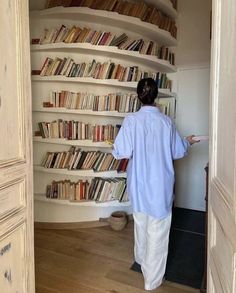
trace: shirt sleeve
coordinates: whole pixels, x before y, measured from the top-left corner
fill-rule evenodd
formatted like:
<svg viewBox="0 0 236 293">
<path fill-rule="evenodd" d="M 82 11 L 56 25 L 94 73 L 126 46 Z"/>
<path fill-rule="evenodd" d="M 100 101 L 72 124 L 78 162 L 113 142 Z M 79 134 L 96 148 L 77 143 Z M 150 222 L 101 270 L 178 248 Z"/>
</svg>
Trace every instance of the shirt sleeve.
<svg viewBox="0 0 236 293">
<path fill-rule="evenodd" d="M 175 159 L 179 159 L 187 155 L 188 153 L 188 149 L 190 145 L 190 143 L 185 139 L 181 138 L 174 124 L 172 124 L 171 137 L 171 145 L 172 157 L 175 161 Z"/>
<path fill-rule="evenodd" d="M 120 129 L 113 145 L 113 149 L 112 153 L 115 158 L 118 159 L 125 159 L 123 158 L 129 159 L 132 157 L 133 149 L 132 145 L 131 128 L 131 123 L 127 116 L 124 120 L 122 125 Z"/>
</svg>

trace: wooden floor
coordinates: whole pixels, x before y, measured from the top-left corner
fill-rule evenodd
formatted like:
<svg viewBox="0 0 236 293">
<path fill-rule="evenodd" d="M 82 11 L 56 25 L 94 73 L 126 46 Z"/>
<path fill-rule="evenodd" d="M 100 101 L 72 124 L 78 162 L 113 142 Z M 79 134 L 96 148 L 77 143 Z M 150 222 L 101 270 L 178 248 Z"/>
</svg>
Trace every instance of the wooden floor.
<svg viewBox="0 0 236 293">
<path fill-rule="evenodd" d="M 35 234 L 36 281 L 36 292 L 39 293 L 136 293 L 146 292 L 143 288 L 143 281 L 142 274 L 134 272 L 129 269 L 133 261 L 133 224 L 131 221 L 123 231 L 116 232 L 107 227 L 72 230 L 42 230 L 36 229 Z M 200 291 L 168 282 L 166 282 L 160 288 L 149 292 L 170 293 L 179 293 L 198 292 Z"/>
</svg>

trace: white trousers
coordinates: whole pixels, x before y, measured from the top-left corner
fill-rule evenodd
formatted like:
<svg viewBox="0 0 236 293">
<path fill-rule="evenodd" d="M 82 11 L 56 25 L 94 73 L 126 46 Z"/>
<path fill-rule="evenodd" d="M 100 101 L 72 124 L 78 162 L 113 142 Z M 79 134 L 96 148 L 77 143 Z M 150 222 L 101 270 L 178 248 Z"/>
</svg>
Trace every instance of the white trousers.
<svg viewBox="0 0 236 293">
<path fill-rule="evenodd" d="M 153 290 L 161 285 L 165 273 L 168 251 L 169 238 L 169 234 L 171 223 L 171 213 L 166 219 L 158 220 L 150 216 L 143 213 L 133 213 L 134 223 L 134 251 L 135 261 L 140 264 L 144 279 L 145 290 Z"/>
</svg>

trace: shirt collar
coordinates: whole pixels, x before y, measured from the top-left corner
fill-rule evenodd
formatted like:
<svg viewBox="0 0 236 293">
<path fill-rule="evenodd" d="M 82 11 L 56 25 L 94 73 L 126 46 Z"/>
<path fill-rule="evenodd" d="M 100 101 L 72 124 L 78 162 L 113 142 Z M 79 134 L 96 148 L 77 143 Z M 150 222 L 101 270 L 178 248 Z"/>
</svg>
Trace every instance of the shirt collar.
<svg viewBox="0 0 236 293">
<path fill-rule="evenodd" d="M 147 112 L 145 111 L 152 112 L 157 112 L 155 111 L 160 112 L 160 109 L 156 106 L 142 106 L 140 110 L 140 111 L 144 111 Z"/>
</svg>

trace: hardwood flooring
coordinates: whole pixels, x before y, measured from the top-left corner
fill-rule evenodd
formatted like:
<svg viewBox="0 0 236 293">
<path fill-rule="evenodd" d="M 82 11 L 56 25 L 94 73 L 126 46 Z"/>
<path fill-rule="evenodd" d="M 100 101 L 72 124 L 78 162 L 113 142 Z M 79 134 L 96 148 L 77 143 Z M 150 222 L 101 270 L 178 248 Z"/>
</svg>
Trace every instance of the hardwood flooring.
<svg viewBox="0 0 236 293">
<path fill-rule="evenodd" d="M 109 226 L 105 227 L 71 230 L 35 230 L 35 249 L 36 271 L 36 293 L 139 293 L 148 292 L 143 290 L 143 279 L 142 274 L 131 271 L 130 268 L 133 262 L 133 224 L 131 221 L 123 231 L 112 231 Z M 194 289 L 172 283 L 166 281 L 160 288 L 149 292 L 166 293 L 181 293 L 200 292 Z"/>
</svg>

